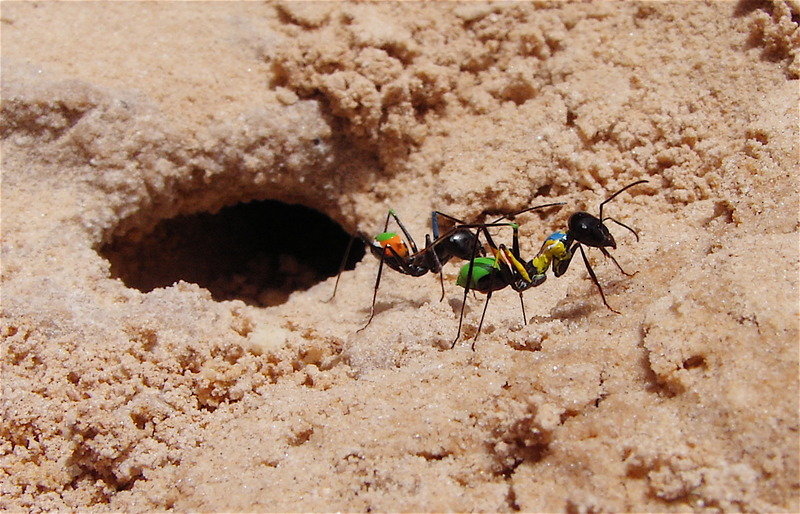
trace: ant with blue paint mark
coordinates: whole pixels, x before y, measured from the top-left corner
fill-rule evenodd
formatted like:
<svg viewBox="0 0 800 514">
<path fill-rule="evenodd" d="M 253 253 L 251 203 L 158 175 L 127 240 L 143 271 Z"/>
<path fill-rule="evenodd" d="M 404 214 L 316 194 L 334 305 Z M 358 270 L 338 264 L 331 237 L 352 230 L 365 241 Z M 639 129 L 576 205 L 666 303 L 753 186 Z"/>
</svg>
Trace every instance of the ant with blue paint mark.
<svg viewBox="0 0 800 514">
<path fill-rule="evenodd" d="M 620 314 L 608 304 L 602 288 L 586 256 L 583 246 L 598 248 L 604 256 L 610 258 L 624 275 L 633 276 L 623 269 L 606 248 L 616 249 L 616 241 L 606 226 L 605 221 L 611 221 L 632 232 L 638 243 L 639 235 L 632 228 L 611 217 L 603 217 L 603 206 L 623 192 L 648 180 L 639 180 L 622 188 L 600 203 L 598 217 L 583 211 L 572 214 L 569 219 L 567 231 L 558 231 L 548 236 L 536 256 L 527 262 L 520 256 L 518 226 L 513 226 L 512 246 L 510 250 L 504 245 L 496 246 L 488 232 L 483 230 L 494 257 L 477 257 L 477 253 L 473 252 L 473 258 L 461 268 L 457 281 L 458 285 L 465 289 L 457 334 L 451 345 L 452 349 L 460 337 L 466 300 L 469 290 L 476 290 L 487 295 L 486 300 L 477 331 L 472 343 L 473 350 L 482 327 L 489 301 L 493 292 L 509 286 L 519 293 L 524 319 L 527 324 L 522 297 L 524 290 L 541 285 L 546 279 L 546 273 L 552 264 L 553 274 L 558 278 L 566 272 L 575 254 L 579 251 L 592 281 L 597 287 L 605 306 L 614 313 Z M 501 217 L 498 221 L 540 208 L 532 207 Z"/>
</svg>

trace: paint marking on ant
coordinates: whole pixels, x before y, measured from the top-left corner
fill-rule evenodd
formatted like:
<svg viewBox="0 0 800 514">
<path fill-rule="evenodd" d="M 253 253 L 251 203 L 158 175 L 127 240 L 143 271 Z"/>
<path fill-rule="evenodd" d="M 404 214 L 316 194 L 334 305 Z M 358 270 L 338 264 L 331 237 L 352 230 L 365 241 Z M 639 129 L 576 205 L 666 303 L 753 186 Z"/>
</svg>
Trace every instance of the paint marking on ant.
<svg viewBox="0 0 800 514">
<path fill-rule="evenodd" d="M 528 323 L 522 293 L 529 288 L 538 286 L 546 280 L 545 272 L 541 272 L 529 263 L 526 264 L 520 255 L 518 225 L 514 222 L 511 226 L 513 230 L 512 248 L 510 250 L 504 245 L 497 246 L 485 226 L 481 229 L 493 256 L 473 258 L 460 269 L 457 282 L 464 290 L 457 334 L 451 346 L 453 349 L 460 336 L 467 296 L 470 290 L 481 292 L 487 295 L 478 330 L 472 344 L 473 351 L 477 337 L 480 333 L 488 304 L 493 292 L 509 286 L 518 293 L 524 321 Z M 559 202 L 527 208 L 524 212 L 555 206 L 563 206 L 565 202 Z M 503 219 L 515 216 L 514 214 L 504 216 L 492 223 L 497 223 Z"/>
<path fill-rule="evenodd" d="M 389 209 L 382 232 L 369 240 L 362 234 L 358 235 L 369 248 L 370 252 L 380 261 L 373 292 L 373 297 L 368 321 L 358 332 L 364 330 L 371 322 L 375 314 L 375 305 L 384 265 L 402 274 L 417 277 L 424 275 L 429 272 L 440 274 L 441 293 L 440 302 L 445 294 L 442 267 L 453 258 L 468 260 L 476 256 L 476 245 L 482 256 L 483 248 L 478 245 L 477 236 L 471 229 L 485 226 L 468 224 L 454 217 L 435 210 L 431 214 L 431 225 L 433 236 L 426 234 L 424 248 L 419 251 L 414 240 L 394 210 Z M 449 220 L 455 224 L 452 228 L 440 234 L 439 217 Z M 389 222 L 393 219 L 400 228 L 405 239 L 398 233 L 389 231 Z M 331 301 L 335 296 L 344 265 L 341 265 L 332 296 L 327 301 Z M 351 239 L 342 262 L 346 261 L 353 239 Z M 507 226 L 511 223 L 500 223 L 499 226 Z"/>
<path fill-rule="evenodd" d="M 613 312 L 620 314 L 608 304 L 602 288 L 586 256 L 583 246 L 598 248 L 604 256 L 610 258 L 621 272 L 627 276 L 633 276 L 624 270 L 606 248 L 616 249 L 616 242 L 604 222 L 612 221 L 633 233 L 638 242 L 639 236 L 635 230 L 611 217 L 603 217 L 603 206 L 620 194 L 630 188 L 649 181 L 639 180 L 624 187 L 600 203 L 598 218 L 584 211 L 573 213 L 569 218 L 567 232 L 558 231 L 547 237 L 537 255 L 526 263 L 520 255 L 518 230 L 514 227 L 512 250 L 507 249 L 504 245 L 496 246 L 486 230 L 484 231 L 494 257 L 473 258 L 469 263 L 462 266 L 457 283 L 465 289 L 458 332 L 450 348 L 455 346 L 460 336 L 463 319 L 464 305 L 470 289 L 488 294 L 476 335 L 472 343 L 473 350 L 481 330 L 489 300 L 494 291 L 510 286 L 519 294 L 525 318 L 522 291 L 542 284 L 546 279 L 546 272 L 552 266 L 554 276 L 559 277 L 566 272 L 575 254 L 579 250 L 591 280 L 597 287 L 605 306 Z M 537 205 L 500 218 L 509 218 L 543 207 Z"/>
<path fill-rule="evenodd" d="M 368 243 L 370 251 L 379 261 L 379 266 L 374 287 L 369 320 L 358 332 L 364 330 L 371 322 L 375 314 L 375 305 L 384 265 L 402 274 L 417 277 L 424 275 L 429 272 L 440 274 L 441 294 L 440 302 L 445 296 L 442 268 L 453 256 L 465 260 L 473 257 L 472 249 L 476 235 L 464 225 L 462 221 L 438 211 L 433 211 L 431 215 L 431 224 L 433 235 L 433 241 L 428 233 L 425 237 L 425 247 L 419 251 L 412 237 L 394 210 L 390 209 L 385 222 L 384 231 L 376 236 Z M 456 226 L 441 235 L 438 220 L 440 216 L 456 222 Z M 408 242 L 408 244 L 396 233 L 387 231 L 390 218 L 394 219 Z"/>
<path fill-rule="evenodd" d="M 546 265 L 548 260 L 552 262 L 554 276 L 559 277 L 566 272 L 575 254 L 579 249 L 589 276 L 598 289 L 604 304 L 610 311 L 621 314 L 608 304 L 602 288 L 589 262 L 585 252 L 583 246 L 598 248 L 605 257 L 609 258 L 625 276 L 634 276 L 625 271 L 606 248 L 616 249 L 616 241 L 604 222 L 611 221 L 631 232 L 638 243 L 639 239 L 638 233 L 630 227 L 611 217 L 603 217 L 603 206 L 623 192 L 639 184 L 647 183 L 647 180 L 640 180 L 627 185 L 599 204 L 599 217 L 583 211 L 572 214 L 568 221 L 568 228 L 566 232 L 558 231 L 547 238 L 537 257 L 541 257 L 540 264 L 546 272 Z"/>
</svg>

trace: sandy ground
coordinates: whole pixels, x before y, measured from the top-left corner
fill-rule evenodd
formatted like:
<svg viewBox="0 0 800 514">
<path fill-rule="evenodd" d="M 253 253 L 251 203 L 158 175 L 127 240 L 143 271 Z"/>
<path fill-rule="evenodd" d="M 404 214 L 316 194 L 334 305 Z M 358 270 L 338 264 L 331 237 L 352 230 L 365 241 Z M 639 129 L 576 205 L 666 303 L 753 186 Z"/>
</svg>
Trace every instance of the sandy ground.
<svg viewBox="0 0 800 514">
<path fill-rule="evenodd" d="M 398 511 L 800 511 L 798 453 L 798 4 L 794 2 L 520 4 L 2 3 L 2 424 L 0 428 L 0 508 L 7 510 Z M 235 295 L 225 301 L 189 278 L 150 290 L 136 287 L 109 262 L 119 258 L 131 273 L 183 249 L 184 232 L 219 237 L 191 221 L 164 232 L 162 221 L 265 198 L 304 205 L 326 214 L 350 232 L 378 233 L 389 208 L 396 208 L 420 243 L 434 208 L 468 220 L 485 220 L 536 204 L 564 200 L 564 209 L 520 216 L 523 255 L 532 256 L 548 233 L 565 226 L 571 211 L 596 209 L 610 193 L 638 179 L 649 179 L 606 205 L 604 213 L 636 229 L 641 240 L 609 221 L 619 246 L 613 254 L 632 277 L 624 276 L 596 250 L 588 252 L 614 313 L 606 308 L 578 258 L 567 273 L 525 293 L 528 323 L 523 325 L 517 295 L 509 289 L 494 294 L 476 351 L 469 350 L 481 311 L 481 301 L 469 298 L 463 339 L 451 350 L 463 293 L 454 283 L 460 262 L 447 265 L 444 302 L 436 278 L 384 273 L 373 322 L 365 329 L 378 261 L 368 256 L 343 276 L 334 301 L 333 278 L 275 293 L 245 272 L 221 278 Z M 291 257 L 283 256 L 277 274 L 312 276 Z M 288 215 L 282 221 L 301 242 L 308 229 Z M 184 267 L 202 266 L 206 254 L 188 249 Z M 319 253 L 341 258 L 322 235 Z M 288 238 L 268 241 L 279 255 Z"/>
</svg>

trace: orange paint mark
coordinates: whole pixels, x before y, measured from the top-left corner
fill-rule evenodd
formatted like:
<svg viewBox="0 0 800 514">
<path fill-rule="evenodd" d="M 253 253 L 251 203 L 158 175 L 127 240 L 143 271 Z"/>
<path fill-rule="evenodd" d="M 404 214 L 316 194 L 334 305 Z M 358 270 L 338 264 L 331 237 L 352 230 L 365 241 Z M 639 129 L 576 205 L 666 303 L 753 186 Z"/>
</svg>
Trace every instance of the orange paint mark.
<svg viewBox="0 0 800 514">
<path fill-rule="evenodd" d="M 397 255 L 404 258 L 409 255 L 408 248 L 399 235 L 394 236 L 379 242 L 379 243 L 384 249 L 384 255 L 387 257 L 393 257 Z M 395 251 L 393 252 L 389 249 L 390 247 Z"/>
</svg>

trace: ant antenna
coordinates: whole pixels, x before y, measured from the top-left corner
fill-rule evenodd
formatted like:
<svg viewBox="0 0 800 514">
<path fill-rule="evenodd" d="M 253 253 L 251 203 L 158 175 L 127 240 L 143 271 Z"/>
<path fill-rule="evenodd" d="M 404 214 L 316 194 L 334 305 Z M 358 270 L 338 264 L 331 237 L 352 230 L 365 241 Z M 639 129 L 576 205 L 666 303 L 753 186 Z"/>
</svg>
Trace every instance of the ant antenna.
<svg viewBox="0 0 800 514">
<path fill-rule="evenodd" d="M 599 210 L 599 217 L 602 221 L 603 217 L 603 206 L 610 201 L 623 192 L 632 187 L 636 185 L 649 182 L 643 179 L 632 183 L 624 187 L 613 194 L 604 201 L 600 203 Z M 629 228 L 628 226 L 624 228 Z M 620 224 L 619 222 L 616 223 Z M 611 220 L 616 221 L 617 220 Z M 638 235 L 637 238 L 638 241 Z"/>
<path fill-rule="evenodd" d="M 522 210 L 518 211 L 514 213 L 504 215 L 498 218 L 489 224 L 495 224 L 505 219 L 511 219 L 521 214 L 531 211 L 544 208 L 556 206 L 561 206 L 566 205 L 566 202 L 557 202 L 555 203 L 545 204 L 537 206 L 526 208 Z"/>
<path fill-rule="evenodd" d="M 637 242 L 639 242 L 639 237 L 637 232 L 633 229 L 627 225 L 611 217 L 601 218 L 601 222 L 605 222 L 607 220 L 611 221 L 625 228 L 631 232 L 635 237 Z"/>
</svg>

